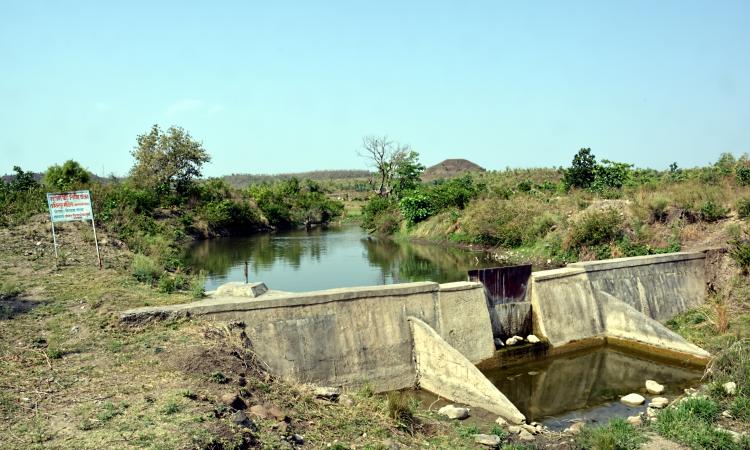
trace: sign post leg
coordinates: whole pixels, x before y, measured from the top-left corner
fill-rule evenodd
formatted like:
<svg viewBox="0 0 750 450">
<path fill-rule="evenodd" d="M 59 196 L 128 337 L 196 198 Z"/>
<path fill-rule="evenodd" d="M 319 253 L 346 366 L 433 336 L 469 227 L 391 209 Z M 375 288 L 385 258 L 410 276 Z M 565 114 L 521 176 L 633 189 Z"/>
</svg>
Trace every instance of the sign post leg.
<svg viewBox="0 0 750 450">
<path fill-rule="evenodd" d="M 53 244 L 55 257 L 57 260 L 58 256 L 56 237 L 54 223 L 54 221 L 53 220 L 52 225 Z"/>
<path fill-rule="evenodd" d="M 92 218 L 92 227 L 94 235 L 95 240 L 96 252 L 97 252 L 98 264 L 100 271 L 102 268 L 102 260 L 100 254 L 96 232 L 95 223 L 93 217 Z"/>
</svg>

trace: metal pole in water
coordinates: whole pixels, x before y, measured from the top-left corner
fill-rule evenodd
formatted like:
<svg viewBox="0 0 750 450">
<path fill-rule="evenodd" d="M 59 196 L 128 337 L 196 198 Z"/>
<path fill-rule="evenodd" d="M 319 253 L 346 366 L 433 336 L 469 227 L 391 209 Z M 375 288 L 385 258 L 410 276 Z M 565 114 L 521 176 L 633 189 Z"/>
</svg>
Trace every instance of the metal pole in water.
<svg viewBox="0 0 750 450">
<path fill-rule="evenodd" d="M 245 261 L 244 264 L 244 272 L 245 284 L 248 284 L 248 261 Z"/>
</svg>

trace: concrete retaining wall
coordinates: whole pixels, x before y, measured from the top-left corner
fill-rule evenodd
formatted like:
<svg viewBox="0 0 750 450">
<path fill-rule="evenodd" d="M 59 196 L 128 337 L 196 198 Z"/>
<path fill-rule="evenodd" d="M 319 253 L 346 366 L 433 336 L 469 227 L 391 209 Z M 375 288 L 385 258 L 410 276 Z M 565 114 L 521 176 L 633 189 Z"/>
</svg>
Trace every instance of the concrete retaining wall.
<svg viewBox="0 0 750 450">
<path fill-rule="evenodd" d="M 708 353 L 667 329 L 657 320 L 665 320 L 700 304 L 704 300 L 705 282 L 704 253 L 675 253 L 666 255 L 649 256 L 572 264 L 566 268 L 532 273 L 531 294 L 535 334 L 545 337 L 554 348 L 598 336 L 631 342 L 636 345 L 661 349 L 666 352 L 679 353 L 699 359 L 708 358 Z"/>
<path fill-rule="evenodd" d="M 377 391 L 400 389 L 414 385 L 416 375 L 412 357 L 412 339 L 407 317 L 416 317 L 438 330 L 445 340 L 473 363 L 492 357 L 494 350 L 490 321 L 482 284 L 466 282 L 439 285 L 431 281 L 393 285 L 337 289 L 303 293 L 280 293 L 271 291 L 257 298 L 223 297 L 170 307 L 133 310 L 125 313 L 134 316 L 151 313 L 191 314 L 218 321 L 242 321 L 258 355 L 276 374 L 299 381 L 330 385 L 349 386 L 370 382 Z"/>
</svg>

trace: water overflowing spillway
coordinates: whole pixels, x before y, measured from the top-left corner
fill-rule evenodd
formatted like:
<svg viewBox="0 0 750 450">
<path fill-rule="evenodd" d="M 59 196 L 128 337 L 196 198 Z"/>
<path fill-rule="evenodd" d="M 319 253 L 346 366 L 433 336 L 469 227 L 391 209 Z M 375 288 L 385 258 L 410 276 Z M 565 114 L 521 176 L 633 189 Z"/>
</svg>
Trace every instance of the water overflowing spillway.
<svg viewBox="0 0 750 450">
<path fill-rule="evenodd" d="M 605 422 L 612 417 L 627 417 L 644 411 L 647 406 L 631 407 L 620 403 L 620 397 L 635 392 L 650 398 L 645 389 L 646 379 L 656 380 L 667 388 L 662 395 L 671 399 L 682 394 L 684 389 L 693 386 L 700 381 L 703 371 L 703 366 L 653 356 L 645 353 L 632 351 L 610 345 L 587 348 L 556 356 L 536 358 L 504 367 L 484 368 L 482 372 L 526 417 L 528 421 L 537 421 L 553 429 L 559 430 L 568 427 L 572 421 Z M 498 353 L 496 364 L 502 364 L 502 354 Z"/>
</svg>

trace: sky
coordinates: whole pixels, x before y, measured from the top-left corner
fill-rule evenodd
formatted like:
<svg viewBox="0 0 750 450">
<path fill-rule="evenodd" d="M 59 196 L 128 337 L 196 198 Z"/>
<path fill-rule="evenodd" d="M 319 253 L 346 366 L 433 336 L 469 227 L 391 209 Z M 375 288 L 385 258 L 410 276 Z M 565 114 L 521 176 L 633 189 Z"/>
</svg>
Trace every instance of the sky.
<svg viewBox="0 0 750 450">
<path fill-rule="evenodd" d="M 9 173 L 14 164 L 35 172 L 72 158 L 99 175 L 127 175 L 136 138 L 154 124 L 183 126 L 213 156 L 203 175 L 294 172 L 321 169 L 363 169 L 367 162 L 357 155 L 363 135 L 384 135 L 413 147 L 427 166 L 448 158 L 467 158 L 487 168 L 567 166 L 578 149 L 589 146 L 597 157 L 665 170 L 672 161 L 686 168 L 716 161 L 721 152 L 750 153 L 750 3 L 746 1 L 368 1 L 231 2 L 147 1 L 110 2 L 1 0 L 0 5 L 0 173 Z"/>
</svg>

